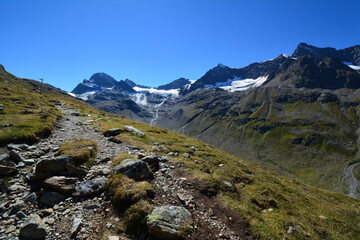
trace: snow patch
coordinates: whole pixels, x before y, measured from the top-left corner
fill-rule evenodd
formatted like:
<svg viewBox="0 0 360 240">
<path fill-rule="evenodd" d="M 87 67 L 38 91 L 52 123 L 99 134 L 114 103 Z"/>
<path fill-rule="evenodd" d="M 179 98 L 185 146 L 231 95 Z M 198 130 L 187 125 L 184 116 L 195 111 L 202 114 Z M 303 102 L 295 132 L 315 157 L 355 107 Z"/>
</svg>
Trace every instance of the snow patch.
<svg viewBox="0 0 360 240">
<path fill-rule="evenodd" d="M 214 85 L 205 85 L 205 87 L 212 88 L 220 88 L 229 92 L 242 91 L 244 91 L 250 88 L 256 87 L 260 86 L 267 80 L 268 76 L 264 76 L 256 79 L 244 79 L 238 78 L 230 79 L 225 82 L 219 82 Z"/>
<path fill-rule="evenodd" d="M 87 92 L 80 95 L 77 95 L 78 98 L 80 98 L 85 101 L 88 100 L 89 97 L 94 94 L 98 92 L 99 91 L 90 91 L 92 92 Z"/>
<path fill-rule="evenodd" d="M 76 94 L 68 92 L 67 93 L 67 94 L 73 97 L 77 97 Z"/>
<path fill-rule="evenodd" d="M 344 64 L 355 70 L 360 70 L 360 66 L 355 65 L 351 62 L 343 62 L 343 64 Z"/>
<path fill-rule="evenodd" d="M 165 90 L 152 88 L 148 88 L 134 87 L 133 89 L 138 92 L 146 92 L 153 93 L 161 95 L 169 95 L 178 96 L 179 94 L 179 90 L 181 89 L 175 89 Z"/>
<path fill-rule="evenodd" d="M 93 88 L 97 88 L 100 87 L 96 84 L 91 82 L 82 83 L 85 85 L 85 86 Z"/>
<path fill-rule="evenodd" d="M 140 105 L 144 106 L 148 105 L 147 98 L 147 97 L 145 93 L 135 93 L 130 95 L 132 100 L 137 104 Z"/>
</svg>

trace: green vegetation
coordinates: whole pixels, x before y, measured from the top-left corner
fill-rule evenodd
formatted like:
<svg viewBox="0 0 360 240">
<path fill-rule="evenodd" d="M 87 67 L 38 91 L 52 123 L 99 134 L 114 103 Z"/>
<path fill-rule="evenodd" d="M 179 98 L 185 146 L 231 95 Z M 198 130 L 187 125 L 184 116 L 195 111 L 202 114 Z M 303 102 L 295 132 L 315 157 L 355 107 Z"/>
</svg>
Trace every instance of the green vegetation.
<svg viewBox="0 0 360 240">
<path fill-rule="evenodd" d="M 147 230 L 146 220 L 146 216 L 151 213 L 153 207 L 149 202 L 142 200 L 140 200 L 140 201 L 131 206 L 128 210 L 126 210 L 122 219 L 121 226 L 122 231 L 124 231 L 130 234 L 135 234 L 141 232 L 146 232 Z"/>
<path fill-rule="evenodd" d="M 30 80 L 20 79 L 6 72 L 0 64 L 0 146 L 13 142 L 18 142 L 33 143 L 37 141 L 42 137 L 49 135 L 57 120 L 60 116 L 60 112 L 54 106 L 60 103 L 54 99 L 53 95 L 41 93 L 39 83 Z M 48 91 L 47 87 L 43 87 L 43 92 Z"/>
<path fill-rule="evenodd" d="M 227 205 L 237 210 L 247 221 L 252 227 L 254 234 L 262 238 L 275 239 L 283 238 L 294 239 L 356 239 L 360 232 L 360 202 L 343 195 L 319 190 L 303 184 L 298 181 L 277 175 L 273 172 L 264 170 L 202 142 L 171 131 L 158 128 L 119 117 L 109 116 L 93 124 L 103 131 L 110 128 L 120 128 L 126 125 L 131 125 L 144 132 L 145 136 L 141 137 L 125 133 L 116 136 L 123 141 L 159 154 L 171 154 L 174 160 L 183 163 L 194 175 L 203 187 L 202 192 L 209 196 L 217 196 Z M 110 181 L 109 186 L 117 186 L 123 181 L 117 180 L 118 184 Z M 233 183 L 233 188 L 223 184 L 224 180 Z M 285 134 L 287 139 L 295 138 L 290 134 Z M 297 230 L 288 233 L 290 226 Z"/>
<path fill-rule="evenodd" d="M 38 91 L 39 84 L 34 81 L 19 79 L 2 71 L 0 86 L 0 103 L 4 105 L 0 123 L 2 127 L 0 134 L 3 144 L 16 139 L 26 140 L 28 135 L 32 135 L 31 140 L 39 139 L 44 128 L 52 129 L 60 114 L 53 105 L 59 100 L 64 101 L 67 107 L 76 109 L 93 121 L 92 125 L 102 131 L 112 128 L 122 128 L 127 125 L 131 125 L 146 134 L 140 137 L 127 132 L 122 133 L 116 137 L 123 142 L 160 155 L 167 155 L 174 161 L 184 164 L 184 171 L 190 172 L 192 176 L 202 187 L 201 191 L 208 196 L 219 198 L 223 203 L 238 212 L 251 227 L 253 236 L 265 239 L 357 239 L 360 234 L 360 201 L 348 197 L 340 194 L 321 190 L 308 186 L 296 180 L 281 176 L 252 164 L 195 139 L 170 131 L 140 123 L 121 117 L 114 116 L 97 110 L 50 87 L 44 87 L 42 95 Z M 250 134 L 249 143 L 254 144 L 259 140 L 263 141 L 259 148 L 267 145 L 271 148 L 276 145 L 281 150 L 288 151 L 282 153 L 285 157 L 290 156 L 291 152 L 300 150 L 307 146 L 288 142 L 301 136 L 305 139 L 314 132 L 328 132 L 339 140 L 353 143 L 351 131 L 340 131 L 336 126 L 317 121 L 318 125 L 301 124 L 301 118 L 292 126 L 279 126 L 277 122 L 292 122 L 288 119 L 277 118 L 268 124 L 275 127 L 266 132 L 259 133 L 256 127 L 264 126 L 264 122 L 253 120 L 245 121 L 243 135 Z M 125 215 L 127 220 L 126 227 L 131 232 L 132 224 L 139 221 L 150 208 L 146 203 L 138 202 L 143 199 L 151 198 L 154 193 L 149 182 L 136 182 L 122 175 L 113 175 L 107 185 L 109 193 L 112 195 L 113 203 L 120 208 L 126 208 L 134 204 Z M 299 155 L 293 158 L 304 164 L 301 174 L 307 175 L 320 174 L 307 167 L 311 159 L 308 155 Z M 315 137 L 314 142 L 314 156 L 318 156 L 319 152 L 328 152 L 331 148 L 324 147 L 328 143 Z M 341 114 L 350 113 L 350 121 L 357 121 L 357 106 L 347 111 L 341 111 Z M 264 118 L 263 114 L 268 111 L 268 107 L 257 107 L 256 115 L 260 118 Z M 23 112 L 32 100 L 37 108 L 29 110 L 35 114 Z M 29 117 L 25 122 L 27 130 L 21 130 L 20 123 L 23 116 Z M 118 162 L 129 156 L 121 155 L 113 162 Z M 40 111 L 49 114 L 45 119 L 40 117 Z M 332 166 L 331 159 L 324 159 L 319 165 L 328 160 Z M 300 104 L 309 109 L 311 104 Z M 294 108 L 289 107 L 294 113 L 299 107 Z M 330 173 L 334 170 L 329 167 L 326 172 Z M 333 109 L 334 115 L 340 113 Z M 275 116 L 275 109 L 270 115 Z M 11 126 L 2 125 L 9 122 Z M 343 119 L 343 124 L 349 124 Z M 349 146 L 350 151 L 355 146 Z M 224 180 L 232 184 L 225 184 Z"/>
<path fill-rule="evenodd" d="M 95 141 L 87 139 L 74 139 L 72 140 L 64 143 L 60 145 L 60 147 L 58 151 L 58 155 L 68 155 L 72 157 L 72 162 L 73 160 L 76 165 L 80 165 L 86 163 L 89 165 L 92 165 L 97 151 L 97 145 Z"/>
<path fill-rule="evenodd" d="M 145 181 L 137 182 L 131 179 L 124 175 L 120 174 L 116 174 L 110 178 L 107 184 L 109 193 L 112 197 L 112 201 L 114 205 L 123 210 L 129 207 L 142 199 L 152 198 L 154 194 L 152 187 L 150 183 Z"/>
</svg>

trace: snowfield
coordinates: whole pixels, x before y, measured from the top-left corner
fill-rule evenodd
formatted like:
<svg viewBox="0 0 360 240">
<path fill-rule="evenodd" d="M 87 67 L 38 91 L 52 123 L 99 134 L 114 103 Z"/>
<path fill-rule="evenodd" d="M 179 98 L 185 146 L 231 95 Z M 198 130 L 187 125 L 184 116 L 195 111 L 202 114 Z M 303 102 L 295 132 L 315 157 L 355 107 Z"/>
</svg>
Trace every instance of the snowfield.
<svg viewBox="0 0 360 240">
<path fill-rule="evenodd" d="M 210 88 L 220 88 L 225 90 L 229 92 L 242 91 L 244 91 L 250 88 L 256 87 L 260 86 L 267 80 L 268 76 L 263 76 L 256 79 L 244 79 L 238 78 L 230 79 L 225 82 L 218 82 L 214 85 L 205 85 L 205 87 Z"/>
</svg>

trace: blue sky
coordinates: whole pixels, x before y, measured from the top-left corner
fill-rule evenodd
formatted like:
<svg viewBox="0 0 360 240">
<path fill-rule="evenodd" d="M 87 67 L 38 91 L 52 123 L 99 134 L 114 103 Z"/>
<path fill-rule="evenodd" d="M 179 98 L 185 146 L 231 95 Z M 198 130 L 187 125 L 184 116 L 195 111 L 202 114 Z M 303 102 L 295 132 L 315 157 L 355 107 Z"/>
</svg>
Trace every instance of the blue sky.
<svg viewBox="0 0 360 240">
<path fill-rule="evenodd" d="M 360 1 L 354 0 L 331 1 L 313 0 L 250 0 L 246 1 L 236 0 L 101 0 L 0 0 L 0 19 L 1 25 L 0 34 L 0 64 L 4 65 L 7 71 L 17 76 L 35 79 L 44 78 L 45 82 L 68 91 L 72 90 L 79 82 L 97 72 L 105 72 L 119 80 L 128 78 L 140 84 L 156 86 L 184 77 L 196 80 L 211 68 L 220 63 L 232 67 L 242 67 L 256 61 L 261 61 L 276 57 L 282 53 L 291 54 L 299 42 L 306 42 L 314 46 L 342 48 L 360 44 L 360 19 L 359 15 Z"/>
</svg>

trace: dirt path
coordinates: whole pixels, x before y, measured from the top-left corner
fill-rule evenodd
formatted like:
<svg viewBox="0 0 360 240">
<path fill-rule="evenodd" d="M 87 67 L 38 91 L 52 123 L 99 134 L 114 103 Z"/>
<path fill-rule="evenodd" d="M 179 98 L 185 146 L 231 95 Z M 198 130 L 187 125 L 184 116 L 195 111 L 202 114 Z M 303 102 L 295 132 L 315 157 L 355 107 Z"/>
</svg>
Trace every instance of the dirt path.
<svg viewBox="0 0 360 240">
<path fill-rule="evenodd" d="M 54 205 L 48 206 L 35 201 L 29 204 L 24 201 L 28 196 L 35 194 L 37 198 L 43 195 L 42 182 L 28 185 L 29 174 L 33 171 L 35 165 L 20 167 L 20 173 L 16 175 L 14 179 L 10 181 L 10 194 L 1 194 L 0 205 L 9 207 L 9 211 L 13 211 L 13 206 L 19 202 L 26 217 L 34 213 L 39 215 L 46 226 L 47 235 L 46 239 L 56 240 L 65 239 L 70 239 L 76 221 L 80 222 L 73 239 L 79 239 L 104 240 L 108 233 L 113 233 L 120 220 L 118 214 L 113 208 L 109 198 L 105 193 L 89 198 L 78 198 L 70 197 Z M 248 232 L 248 228 L 237 214 L 226 208 L 215 198 L 208 197 L 200 192 L 201 184 L 196 181 L 185 167 L 176 163 L 173 159 L 169 158 L 167 162 L 160 163 L 161 169 L 155 173 L 155 178 L 151 182 L 155 191 L 155 198 L 149 201 L 155 206 L 170 205 L 183 206 L 191 212 L 194 222 L 193 231 L 189 233 L 186 239 L 201 240 L 205 237 L 209 239 L 253 239 Z M 50 158 L 55 156 L 59 147 L 63 143 L 76 138 L 89 139 L 96 141 L 98 150 L 95 160 L 95 165 L 88 169 L 87 175 L 82 181 L 93 179 L 99 177 L 109 178 L 111 174 L 111 159 L 119 153 L 124 152 L 137 156 L 152 155 L 151 153 L 123 144 L 118 144 L 110 141 L 99 132 L 87 124 L 88 120 L 75 110 L 60 106 L 63 116 L 49 137 L 32 146 L 28 150 L 20 152 L 23 157 L 27 159 L 34 155 L 39 155 L 34 159 L 35 163 L 44 158 Z M 0 240 L 17 240 L 23 219 L 14 220 L 4 215 L 0 220 Z M 151 240 L 151 238 L 142 235 L 141 240 Z M 119 239 L 128 239 L 124 234 Z"/>
</svg>

